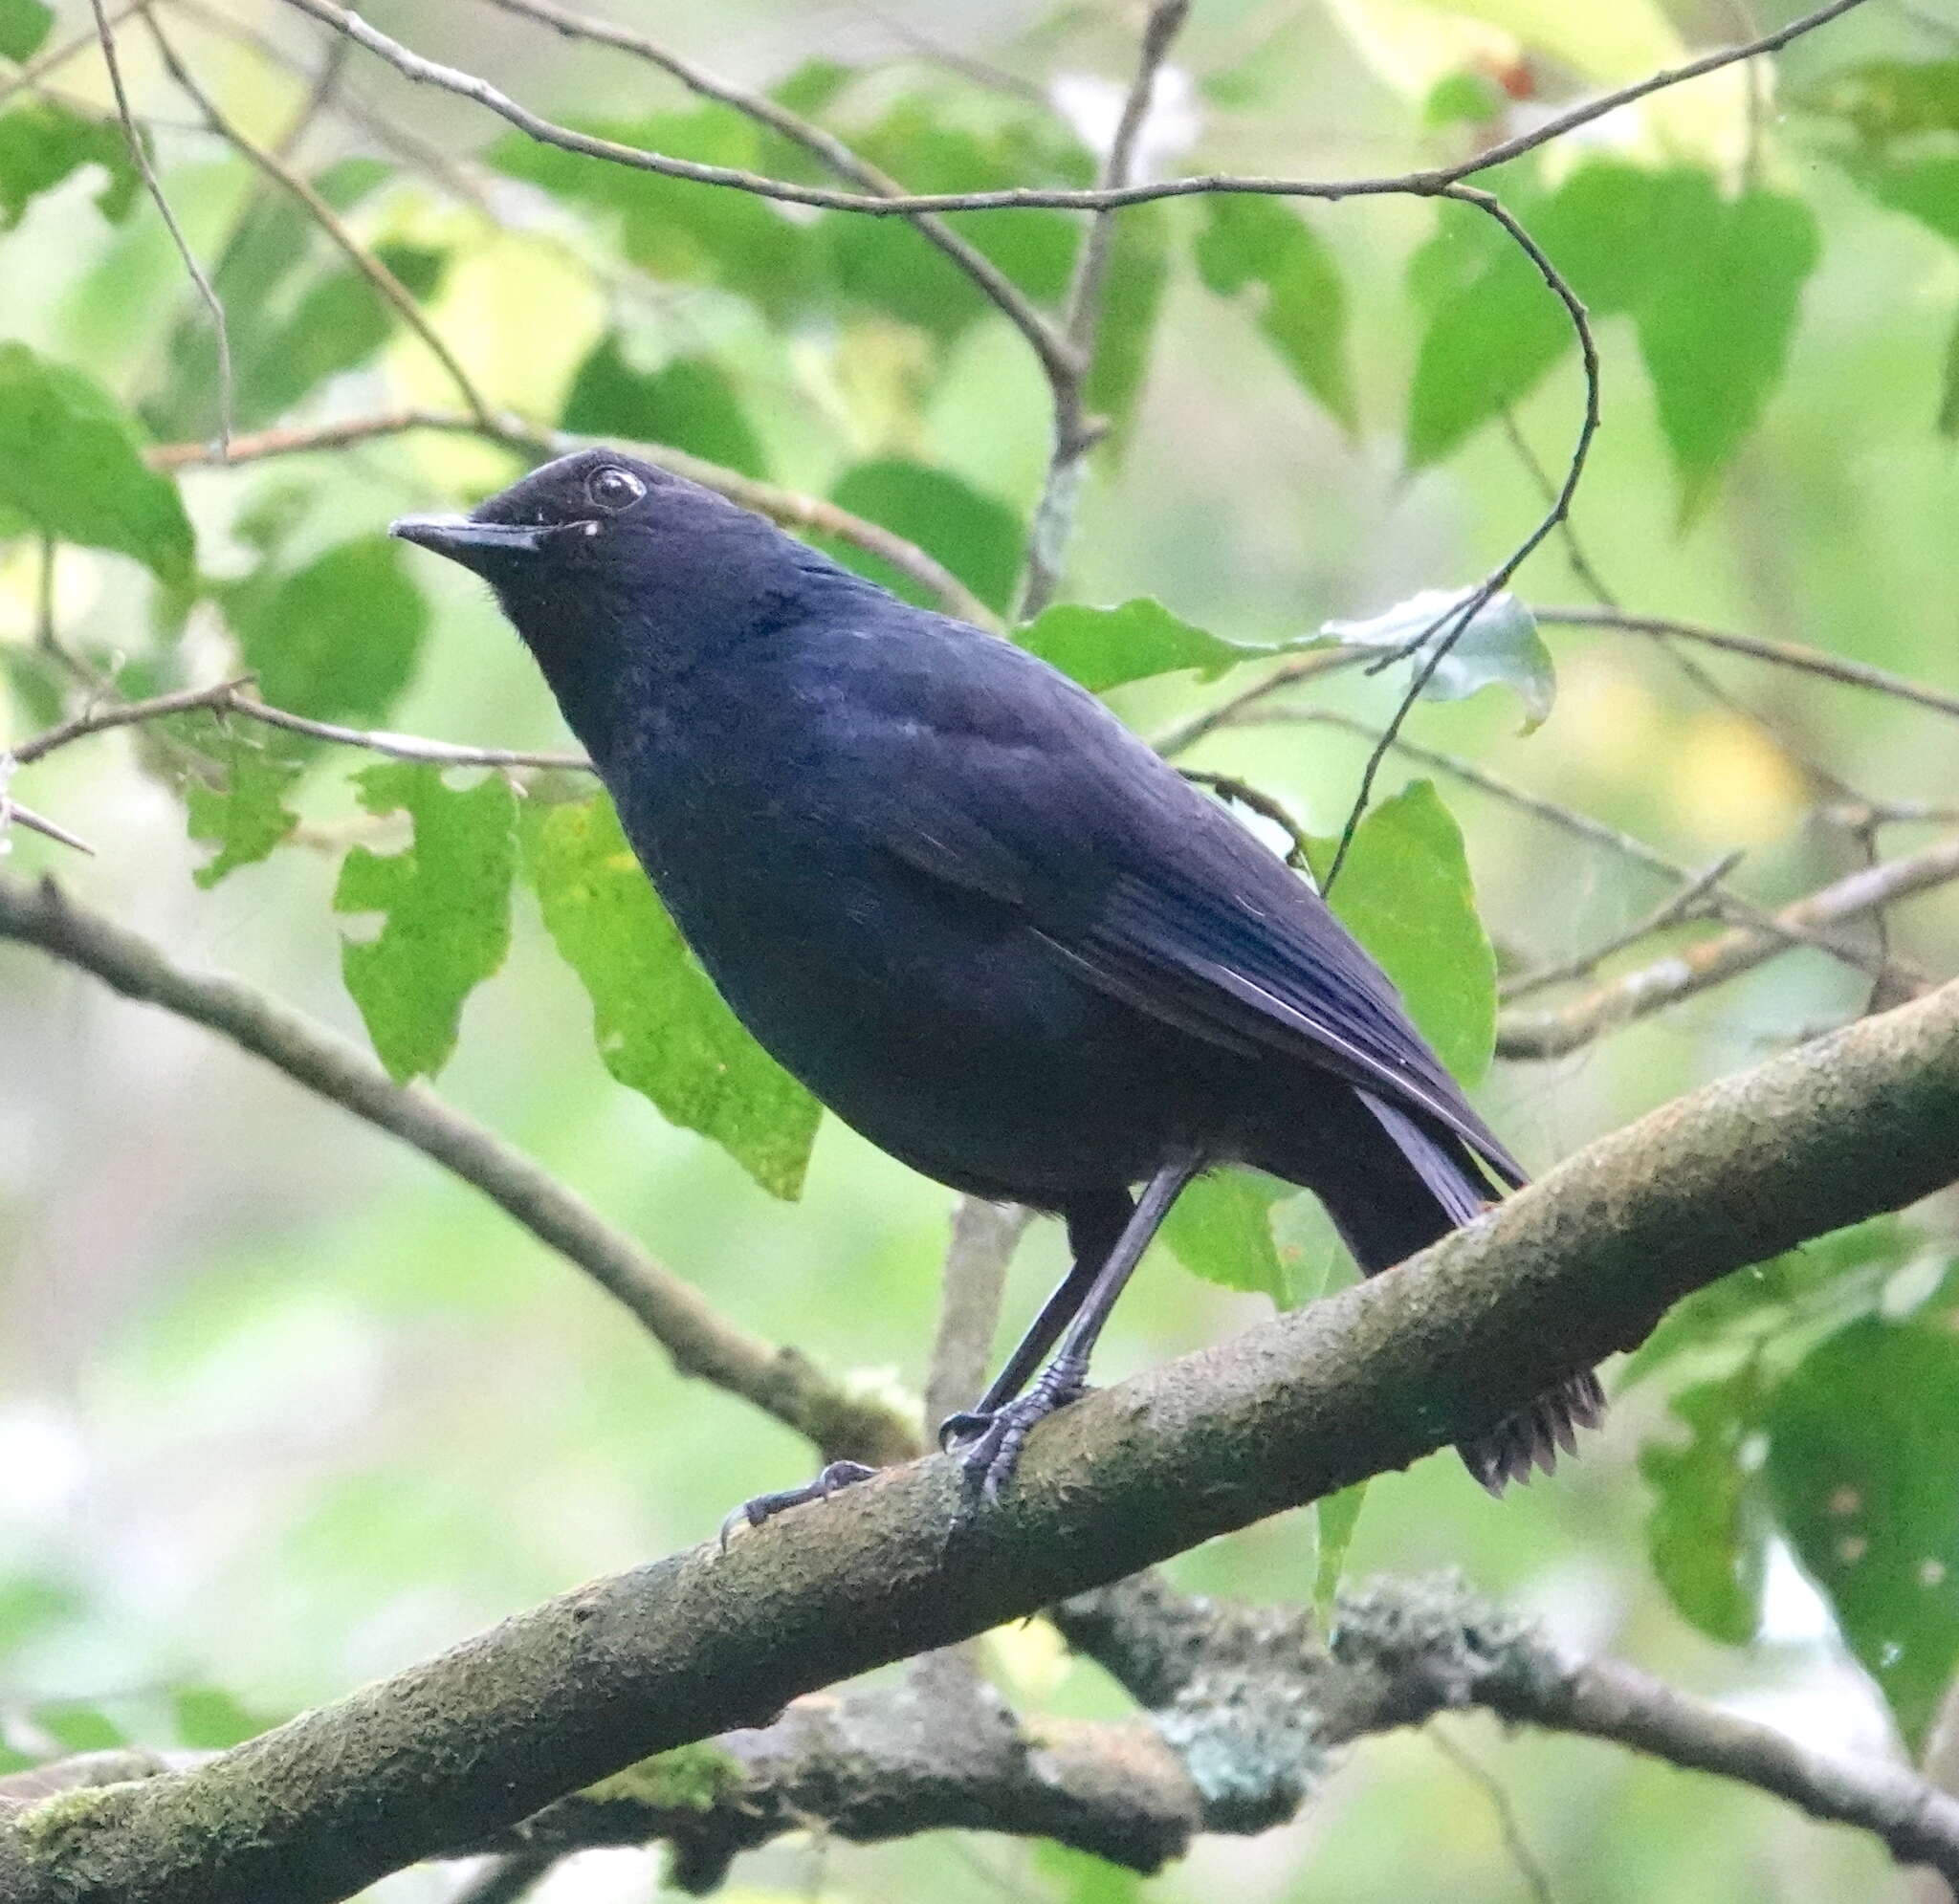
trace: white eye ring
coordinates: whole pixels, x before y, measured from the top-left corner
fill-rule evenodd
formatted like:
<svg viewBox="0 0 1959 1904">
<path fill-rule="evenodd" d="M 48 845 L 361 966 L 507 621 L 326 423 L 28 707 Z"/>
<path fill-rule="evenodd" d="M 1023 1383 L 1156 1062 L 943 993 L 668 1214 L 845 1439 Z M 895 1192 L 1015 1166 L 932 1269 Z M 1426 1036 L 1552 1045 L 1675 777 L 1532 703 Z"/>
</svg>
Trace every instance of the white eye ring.
<svg viewBox="0 0 1959 1904">
<path fill-rule="evenodd" d="M 630 471 L 618 466 L 607 465 L 596 470 L 587 480 L 586 491 L 588 498 L 594 505 L 610 513 L 621 513 L 646 494 L 646 484 Z"/>
</svg>

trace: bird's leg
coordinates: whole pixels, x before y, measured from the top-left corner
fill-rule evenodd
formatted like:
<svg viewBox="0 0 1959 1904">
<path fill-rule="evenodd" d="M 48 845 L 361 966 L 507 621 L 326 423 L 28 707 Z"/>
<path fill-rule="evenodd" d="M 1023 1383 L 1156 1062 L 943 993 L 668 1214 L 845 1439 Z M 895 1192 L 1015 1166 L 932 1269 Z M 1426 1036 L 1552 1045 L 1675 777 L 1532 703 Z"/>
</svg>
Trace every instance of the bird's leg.
<svg viewBox="0 0 1959 1904">
<path fill-rule="evenodd" d="M 1068 1271 L 1050 1295 L 996 1378 L 972 1409 L 949 1416 L 938 1428 L 938 1443 L 945 1450 L 981 1434 L 1002 1407 L 1016 1396 L 1083 1304 L 1102 1266 L 1117 1245 L 1134 1209 L 1127 1191 L 1118 1190 L 1081 1197 L 1068 1206 L 1066 1215 L 1072 1262 Z"/>
<path fill-rule="evenodd" d="M 1085 1389 L 1090 1357 L 1115 1302 L 1178 1194 L 1203 1166 L 1203 1158 L 1184 1155 L 1161 1167 L 1149 1181 L 1116 1242 L 1099 1267 L 1062 1340 L 1061 1348 L 1025 1395 L 996 1410 L 980 1433 L 960 1450 L 968 1479 L 991 1502 L 1013 1473 L 1027 1435 L 1036 1424 L 1079 1396 Z"/>
<path fill-rule="evenodd" d="M 812 1480 L 796 1487 L 755 1497 L 737 1507 L 723 1520 L 718 1540 L 723 1552 L 736 1526 L 744 1521 L 752 1527 L 761 1525 L 765 1521 L 789 1508 L 813 1500 L 825 1499 L 838 1490 L 871 1477 L 878 1470 L 855 1461 L 841 1460 L 829 1463 Z"/>
</svg>

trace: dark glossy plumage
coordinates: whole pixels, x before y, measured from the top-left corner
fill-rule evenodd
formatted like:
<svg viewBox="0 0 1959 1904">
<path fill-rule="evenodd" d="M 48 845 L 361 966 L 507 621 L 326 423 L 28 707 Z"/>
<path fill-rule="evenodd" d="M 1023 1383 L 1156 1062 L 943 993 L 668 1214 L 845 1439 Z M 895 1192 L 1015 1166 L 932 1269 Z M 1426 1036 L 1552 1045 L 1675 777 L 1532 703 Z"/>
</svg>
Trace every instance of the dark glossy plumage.
<svg viewBox="0 0 1959 1904">
<path fill-rule="evenodd" d="M 1470 1216 L 1523 1173 L 1410 1023 L 1391 985 L 1309 886 L 1123 727 L 1096 698 L 1010 643 L 899 601 L 708 491 L 612 452 L 587 451 L 542 468 L 477 510 L 468 525 L 409 521 L 398 532 L 464 561 L 490 580 L 606 782 L 635 850 L 706 969 L 756 1038 L 838 1114 L 888 1151 L 942 1183 L 1063 1214 L 1080 1258 L 1106 1255 L 1131 1211 L 1128 1190 L 1177 1162 L 1243 1162 L 1315 1190 L 1365 1270 L 1384 1269 Z M 1551 1459 L 1603 1405 L 1588 1373 L 1463 1449 L 1473 1473 L 1493 1487 Z"/>
</svg>

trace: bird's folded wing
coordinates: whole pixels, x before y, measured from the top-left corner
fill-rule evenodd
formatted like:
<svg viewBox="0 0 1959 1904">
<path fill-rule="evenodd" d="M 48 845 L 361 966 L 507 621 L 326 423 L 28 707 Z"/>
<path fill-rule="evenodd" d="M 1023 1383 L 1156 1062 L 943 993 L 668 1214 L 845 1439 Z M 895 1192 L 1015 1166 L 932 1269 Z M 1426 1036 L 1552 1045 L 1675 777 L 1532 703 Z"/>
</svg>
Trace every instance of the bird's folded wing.
<svg viewBox="0 0 1959 1904">
<path fill-rule="evenodd" d="M 931 749 L 886 819 L 888 849 L 916 871 L 1008 908 L 1101 992 L 1220 1046 L 1309 1061 L 1455 1133 L 1505 1181 L 1521 1185 L 1525 1175 L 1414 1027 L 1391 983 L 1304 881 L 1140 744 L 1131 748 L 1090 727 L 1069 750 L 977 741 Z"/>
</svg>

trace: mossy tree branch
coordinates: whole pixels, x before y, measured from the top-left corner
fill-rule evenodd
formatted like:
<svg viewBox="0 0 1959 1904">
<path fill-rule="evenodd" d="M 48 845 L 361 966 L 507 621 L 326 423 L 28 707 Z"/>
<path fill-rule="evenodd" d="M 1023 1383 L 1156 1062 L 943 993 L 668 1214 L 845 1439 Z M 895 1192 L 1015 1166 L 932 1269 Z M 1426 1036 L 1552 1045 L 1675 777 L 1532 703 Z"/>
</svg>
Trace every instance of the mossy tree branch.
<svg viewBox="0 0 1959 1904">
<path fill-rule="evenodd" d="M 1077 1403 L 1035 1433 L 1014 1488 L 997 1508 L 965 1514 L 957 1463 L 927 1457 L 740 1538 L 723 1554 L 714 1543 L 587 1586 L 189 1771 L 47 1801 L 0 1833 L 0 1897 L 16 1904 L 326 1904 L 417 1858 L 495 1836 L 559 1798 L 654 1754 L 773 1718 L 789 1700 L 881 1664 L 957 1641 L 1480 1431 L 1571 1368 L 1640 1340 L 1673 1301 L 1727 1272 L 1947 1186 L 1959 1172 L 1959 982 L 1684 1098 L 1590 1147 L 1495 1211 L 1388 1274 Z"/>
</svg>

